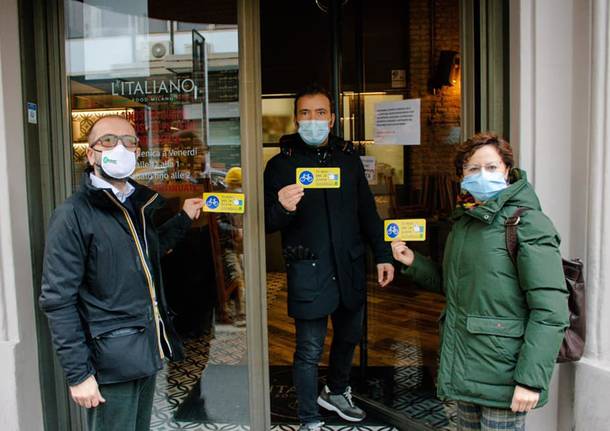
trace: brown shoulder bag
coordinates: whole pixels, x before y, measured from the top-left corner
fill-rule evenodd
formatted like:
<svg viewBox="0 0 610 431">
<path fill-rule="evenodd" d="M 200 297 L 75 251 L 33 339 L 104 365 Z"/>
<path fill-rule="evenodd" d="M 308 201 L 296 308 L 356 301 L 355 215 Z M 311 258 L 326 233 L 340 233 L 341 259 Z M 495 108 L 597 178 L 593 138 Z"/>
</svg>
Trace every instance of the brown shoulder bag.
<svg viewBox="0 0 610 431">
<path fill-rule="evenodd" d="M 586 336 L 585 291 L 585 285 L 583 273 L 583 263 L 579 258 L 571 260 L 562 259 L 564 276 L 569 293 L 569 299 L 568 303 L 570 315 L 570 325 L 566 330 L 559 354 L 557 360 L 560 363 L 577 361 L 583 356 Z M 514 216 L 508 218 L 505 224 L 506 228 L 506 243 L 509 254 L 516 267 L 518 246 L 517 230 L 521 215 L 529 208 L 519 207 L 513 215 Z"/>
</svg>

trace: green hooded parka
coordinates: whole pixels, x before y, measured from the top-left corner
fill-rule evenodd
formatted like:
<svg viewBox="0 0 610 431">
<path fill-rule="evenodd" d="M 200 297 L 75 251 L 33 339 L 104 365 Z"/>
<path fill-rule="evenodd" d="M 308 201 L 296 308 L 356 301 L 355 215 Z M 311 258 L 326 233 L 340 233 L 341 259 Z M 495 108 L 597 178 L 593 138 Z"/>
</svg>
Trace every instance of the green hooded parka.
<svg viewBox="0 0 610 431">
<path fill-rule="evenodd" d="M 565 330 L 569 323 L 568 296 L 559 248 L 560 238 L 552 223 L 542 212 L 538 198 L 522 171 L 514 170 L 518 179 L 496 197 L 469 211 L 459 207 L 453 215 L 454 223 L 446 244 L 442 268 L 416 252 L 412 266 L 403 268 L 403 273 L 423 288 L 444 291 L 447 303 L 441 317 L 441 347 L 437 389 L 439 398 L 469 402 L 496 408 L 510 408 L 514 389 L 517 384 L 540 390 L 539 408 L 548 401 L 548 387 Z M 518 227 L 518 259 L 515 267 L 508 253 L 505 240 L 505 222 L 520 207 L 529 208 L 521 217 Z"/>
</svg>

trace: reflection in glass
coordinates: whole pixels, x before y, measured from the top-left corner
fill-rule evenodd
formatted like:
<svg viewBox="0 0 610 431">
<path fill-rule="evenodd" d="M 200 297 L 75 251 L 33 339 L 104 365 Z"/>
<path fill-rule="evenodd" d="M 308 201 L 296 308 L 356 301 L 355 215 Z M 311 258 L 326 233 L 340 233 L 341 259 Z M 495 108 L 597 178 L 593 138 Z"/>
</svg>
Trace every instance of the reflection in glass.
<svg viewBox="0 0 610 431">
<path fill-rule="evenodd" d="M 281 136 L 297 132 L 293 117 L 294 104 L 294 96 L 287 96 L 285 97 L 264 97 L 262 101 L 263 142 L 266 144 L 279 144 Z"/>
<path fill-rule="evenodd" d="M 66 29 L 65 42 L 67 80 L 71 119 L 73 189 L 77 189 L 87 165 L 85 154 L 89 129 L 99 117 L 119 114 L 135 126 L 142 152 L 132 179 L 160 193 L 167 203 L 157 214 L 159 224 L 181 210 L 183 200 L 213 191 L 236 192 L 241 190 L 241 159 L 236 2 L 227 1 L 225 7 L 214 15 L 220 23 L 209 22 L 201 13 L 194 16 L 195 23 L 179 22 L 170 2 L 156 3 L 153 8 L 147 0 L 126 1 L 64 0 Z M 243 273 L 243 218 L 239 215 L 207 214 L 194 223 L 184 240 L 162 260 L 163 280 L 168 303 L 174 314 L 173 323 L 185 344 L 186 360 L 168 364 L 158 373 L 151 428 L 160 430 L 229 424 L 235 429 L 246 429 L 249 422 L 245 300 L 246 292 Z"/>
</svg>

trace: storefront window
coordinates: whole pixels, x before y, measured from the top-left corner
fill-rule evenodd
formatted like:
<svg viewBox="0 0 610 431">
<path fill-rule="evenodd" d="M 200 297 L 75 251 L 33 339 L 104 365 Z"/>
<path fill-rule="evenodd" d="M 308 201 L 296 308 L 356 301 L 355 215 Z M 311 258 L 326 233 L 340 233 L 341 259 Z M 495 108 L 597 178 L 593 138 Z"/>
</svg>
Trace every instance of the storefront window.
<svg viewBox="0 0 610 431">
<path fill-rule="evenodd" d="M 86 155 L 88 134 L 92 124 L 102 116 L 121 115 L 134 125 L 141 147 L 141 153 L 133 179 L 159 193 L 166 201 L 165 207 L 157 213 L 159 223 L 179 212 L 185 198 L 200 197 L 205 192 L 241 192 L 241 160 L 237 7 L 234 1 L 217 2 L 214 10 L 201 3 L 189 11 L 174 8 L 172 2 L 77 0 L 64 0 L 66 29 L 65 43 L 67 83 L 71 118 L 73 189 L 77 189 L 88 169 Z M 178 363 L 167 363 L 158 376 L 151 429 L 216 429 L 221 423 L 240 430 L 249 424 L 248 382 L 243 241 L 244 233 L 242 215 L 207 214 L 196 222 L 181 243 L 162 259 L 163 280 L 168 303 L 175 315 L 173 322 L 186 346 L 186 359 Z"/>
</svg>

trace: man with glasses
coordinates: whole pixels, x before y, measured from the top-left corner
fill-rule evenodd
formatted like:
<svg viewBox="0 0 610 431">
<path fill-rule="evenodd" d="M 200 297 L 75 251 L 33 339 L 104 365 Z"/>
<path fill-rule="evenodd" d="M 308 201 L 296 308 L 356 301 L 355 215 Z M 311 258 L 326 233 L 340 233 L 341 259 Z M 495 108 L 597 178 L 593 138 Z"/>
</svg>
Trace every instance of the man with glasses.
<svg viewBox="0 0 610 431">
<path fill-rule="evenodd" d="M 187 232 L 193 220 L 199 217 L 203 203 L 202 198 L 186 199 L 182 211 L 159 227 L 153 222 L 155 210 L 163 206 L 163 199 L 155 192 L 129 179 L 135 169 L 140 150 L 134 128 L 125 118 L 107 115 L 92 125 L 88 138 L 87 158 L 90 166 L 83 176 L 82 187 L 54 211 L 49 227 L 44 259 L 40 304 L 48 319 L 54 346 L 65 373 L 72 399 L 87 410 L 89 431 L 118 430 L 149 430 L 156 374 L 162 367 L 164 358 L 179 360 L 182 355 L 180 344 L 173 329 L 163 293 L 160 260 Z"/>
</svg>

